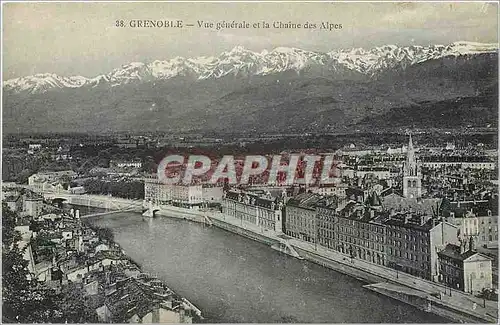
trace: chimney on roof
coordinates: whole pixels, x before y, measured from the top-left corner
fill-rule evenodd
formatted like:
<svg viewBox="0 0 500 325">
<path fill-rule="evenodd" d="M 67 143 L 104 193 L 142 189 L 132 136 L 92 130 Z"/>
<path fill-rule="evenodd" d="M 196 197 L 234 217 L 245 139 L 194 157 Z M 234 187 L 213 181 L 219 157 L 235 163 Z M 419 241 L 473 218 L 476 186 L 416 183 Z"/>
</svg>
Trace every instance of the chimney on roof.
<svg viewBox="0 0 500 325">
<path fill-rule="evenodd" d="M 462 254 L 466 252 L 467 242 L 466 238 L 465 240 L 461 240 L 460 243 L 460 254 Z"/>
<path fill-rule="evenodd" d="M 471 235 L 469 241 L 468 245 L 468 247 L 469 245 L 468 250 L 473 251 L 474 251 L 475 247 L 475 245 L 474 240 L 472 236 Z"/>
<path fill-rule="evenodd" d="M 438 221 L 437 218 L 433 218 L 432 221 L 433 227 L 435 227 Z"/>
</svg>

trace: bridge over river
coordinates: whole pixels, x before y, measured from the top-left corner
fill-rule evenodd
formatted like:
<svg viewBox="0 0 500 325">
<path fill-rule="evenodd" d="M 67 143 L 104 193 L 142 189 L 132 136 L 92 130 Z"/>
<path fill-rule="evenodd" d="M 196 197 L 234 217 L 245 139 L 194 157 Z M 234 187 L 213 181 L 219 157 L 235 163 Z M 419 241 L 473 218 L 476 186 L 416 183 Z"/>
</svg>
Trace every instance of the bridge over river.
<svg viewBox="0 0 500 325">
<path fill-rule="evenodd" d="M 169 218 L 162 218 L 154 219 L 149 217 L 147 222 L 141 218 L 136 218 L 141 214 L 134 211 L 143 213 L 143 208 L 148 208 L 149 212 L 154 212 L 155 207 L 152 205 L 144 206 L 144 202 L 141 200 L 129 200 L 106 196 L 90 195 L 80 195 L 65 193 L 42 193 L 46 199 L 67 201 L 70 205 L 93 207 L 108 210 L 114 210 L 112 213 L 100 211 L 86 216 L 92 216 L 107 215 L 106 218 L 93 218 L 92 223 L 97 222 L 107 224 L 109 219 L 111 229 L 116 232 L 114 223 L 119 219 L 124 219 L 118 222 L 118 226 L 125 224 L 130 222 L 137 231 L 141 231 L 144 221 L 148 226 L 159 226 L 165 224 L 170 224 L 175 221 L 178 222 L 177 220 Z M 210 215 L 211 221 L 203 211 L 191 211 L 174 207 L 170 207 L 165 211 L 161 211 L 168 214 L 169 216 L 196 221 L 200 222 L 201 219 L 202 224 L 189 223 L 181 222 L 181 224 L 192 225 L 196 225 L 198 227 L 214 229 L 221 228 L 234 232 L 233 230 L 221 227 L 221 224 L 226 225 L 230 225 L 223 215 L 221 220 L 217 214 Z M 188 254 L 186 262 L 188 264 L 194 263 L 196 267 L 201 267 L 195 257 L 191 261 L 189 257 L 193 252 L 204 250 L 197 246 L 202 244 L 202 247 L 211 247 L 210 245 L 199 242 L 195 243 L 189 243 L 189 239 L 197 236 L 193 235 L 199 232 L 198 228 L 194 228 L 193 231 L 186 234 L 189 238 L 178 238 L 177 244 L 187 240 L 188 242 L 181 245 L 189 245 L 189 252 L 183 252 Z M 281 252 L 287 249 L 284 247 L 274 247 L 261 244 L 251 240 L 246 239 L 228 232 L 219 229 L 214 231 L 215 235 L 224 237 L 227 236 L 236 236 L 235 242 L 242 241 L 250 244 L 250 242 L 259 247 L 259 254 L 264 254 L 264 251 L 270 250 L 276 252 L 276 250 Z M 355 315 L 351 315 L 346 318 L 343 317 L 339 318 L 333 317 L 330 319 L 310 317 L 313 318 L 305 318 L 299 317 L 298 319 L 304 322 L 310 322 L 314 319 L 320 319 L 324 322 L 332 322 L 332 320 L 337 320 L 343 323 L 347 319 L 357 322 L 375 322 L 375 320 L 369 317 L 365 319 L 358 319 Z M 154 249 L 158 248 L 160 253 L 165 253 L 165 249 L 171 249 L 172 242 L 165 243 L 163 244 L 161 239 L 156 239 L 158 242 L 146 244 L 146 247 Z M 228 322 L 239 321 L 252 322 L 256 321 L 265 322 L 271 321 L 270 319 L 260 319 L 250 317 L 256 315 L 247 315 L 249 316 L 242 319 L 228 318 L 221 319 L 221 321 Z M 404 319 L 384 319 L 384 322 L 397 322 L 406 321 L 411 322 L 406 313 Z M 216 259 L 220 256 L 219 252 L 210 248 L 210 251 L 206 251 L 204 255 L 212 255 Z M 203 222 L 206 218 L 210 221 L 208 224 L 212 224 L 212 221 L 219 223 L 218 227 L 204 227 L 207 222 Z M 257 256 L 249 256 L 244 253 L 246 252 L 241 252 L 241 255 L 244 260 L 255 258 Z M 370 296 L 366 293 L 367 289 L 363 289 L 366 291 L 357 298 L 362 300 L 364 296 Z M 237 277 L 237 274 L 244 274 L 246 270 L 240 270 L 233 276 Z M 428 318 L 437 321 L 441 321 L 441 318 L 437 317 L 432 317 Z M 151 257 L 153 260 L 147 260 L 148 263 L 152 261 L 158 260 L 159 257 Z M 254 235 L 259 233 L 260 229 L 254 229 Z M 351 299 L 342 293 L 341 296 L 345 299 Z M 234 261 L 226 265 L 232 267 L 234 262 Z M 153 231 L 152 228 L 148 228 L 147 233 Z M 227 247 L 233 247 L 236 243 L 232 243 Z M 291 258 L 287 255 L 283 255 L 284 258 L 289 259 Z M 393 303 L 395 302 L 389 299 L 388 303 Z M 239 231 L 235 231 L 236 233 L 240 233 L 241 229 L 238 228 Z M 246 278 L 242 278 L 241 281 L 247 281 Z M 170 263 L 170 261 L 166 259 L 165 263 Z M 271 319 L 274 321 L 281 321 L 278 319 Z M 185 270 L 181 272 L 189 274 Z M 193 302 L 197 305 L 200 305 L 195 301 Z M 259 305 L 258 310 L 263 307 Z M 227 304 L 232 302 L 224 301 Z M 289 297 L 294 297 L 292 293 Z M 135 219 L 137 221 L 132 221 L 131 219 Z M 138 256 L 138 258 L 143 258 L 142 256 Z M 128 237 L 123 240 L 127 241 Z M 316 310 L 317 313 L 322 311 Z M 192 228 L 196 226 L 188 226 Z M 279 267 L 279 265 L 275 265 L 275 267 Z M 425 317 L 420 319 L 421 320 L 425 319 Z M 289 253 L 288 253 L 288 255 L 294 255 Z M 267 288 L 266 290 L 262 292 L 267 292 Z M 259 268 L 264 266 L 260 265 Z M 207 241 L 211 241 L 208 238 Z M 178 257 L 176 255 L 174 259 Z M 242 296 L 241 299 L 245 299 Z"/>
<path fill-rule="evenodd" d="M 354 278 L 304 260 L 300 260 L 281 253 L 269 246 L 218 228 L 174 218 L 141 218 L 139 213 L 125 212 L 110 215 L 104 218 L 91 218 L 90 223 L 112 229 L 115 240 L 133 260 L 139 263 L 144 270 L 161 278 L 174 290 L 200 308 L 207 323 L 272 323 L 276 322 L 325 323 L 428 323 L 445 322 L 442 318 L 375 293 L 363 287 L 365 283 Z"/>
<path fill-rule="evenodd" d="M 79 194 L 70 193 L 69 191 L 45 191 L 33 186 L 27 185 L 16 185 L 18 187 L 22 187 L 33 191 L 43 196 L 44 199 L 53 202 L 66 203 L 71 205 L 92 207 L 94 208 L 103 209 L 108 212 L 102 214 L 106 214 L 110 211 L 126 211 L 143 212 L 144 208 L 143 200 L 131 199 L 127 199 L 103 195 Z"/>
</svg>

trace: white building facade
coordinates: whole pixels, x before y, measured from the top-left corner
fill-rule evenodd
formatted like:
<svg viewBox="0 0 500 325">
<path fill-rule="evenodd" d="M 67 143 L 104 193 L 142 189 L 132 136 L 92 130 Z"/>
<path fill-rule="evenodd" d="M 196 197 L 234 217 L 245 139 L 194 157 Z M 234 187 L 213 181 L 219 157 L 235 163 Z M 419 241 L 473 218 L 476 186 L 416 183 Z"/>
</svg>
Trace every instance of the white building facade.
<svg viewBox="0 0 500 325">
<path fill-rule="evenodd" d="M 265 230 L 270 230 L 278 232 L 282 232 L 282 212 L 283 204 L 270 196 L 260 196 L 253 193 L 234 190 L 230 190 L 225 193 L 222 202 L 222 213 L 228 216 L 241 220 L 242 223 L 245 222 L 251 223 Z"/>
<path fill-rule="evenodd" d="M 153 202 L 154 204 L 165 205 L 169 204 L 192 205 L 201 205 L 203 202 L 203 194 L 202 185 L 188 185 L 166 184 L 163 183 L 157 179 L 153 178 L 148 178 L 144 180 L 145 200 Z"/>
</svg>

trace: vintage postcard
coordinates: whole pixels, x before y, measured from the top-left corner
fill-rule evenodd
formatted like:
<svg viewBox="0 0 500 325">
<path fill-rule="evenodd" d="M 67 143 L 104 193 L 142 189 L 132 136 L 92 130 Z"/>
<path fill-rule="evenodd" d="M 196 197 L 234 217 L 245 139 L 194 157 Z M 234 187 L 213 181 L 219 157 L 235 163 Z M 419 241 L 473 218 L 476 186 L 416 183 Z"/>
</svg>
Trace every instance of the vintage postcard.
<svg viewBox="0 0 500 325">
<path fill-rule="evenodd" d="M 2 12 L 2 323 L 498 323 L 498 2 L 142 2 L 3 2 Z"/>
</svg>

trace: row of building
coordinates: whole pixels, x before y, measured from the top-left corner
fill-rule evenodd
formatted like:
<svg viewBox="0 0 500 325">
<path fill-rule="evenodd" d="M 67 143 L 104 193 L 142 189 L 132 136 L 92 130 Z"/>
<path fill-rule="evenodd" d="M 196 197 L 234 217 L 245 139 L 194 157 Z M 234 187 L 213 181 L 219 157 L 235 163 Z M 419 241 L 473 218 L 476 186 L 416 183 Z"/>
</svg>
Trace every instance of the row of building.
<svg viewBox="0 0 500 325">
<path fill-rule="evenodd" d="M 383 211 L 380 205 L 370 206 L 370 202 L 350 202 L 340 210 L 338 203 L 315 195 L 306 193 L 289 200 L 285 209 L 283 231 L 289 236 L 320 245 L 365 261 L 399 270 L 428 280 L 445 282 L 458 289 L 470 292 L 492 287 L 492 258 L 475 251 L 475 237 L 469 233 L 461 232 L 459 227 L 436 216 L 425 214 L 420 211 Z M 459 276 L 449 270 L 447 266 L 450 251 L 456 251 L 454 263 L 463 271 Z"/>
<path fill-rule="evenodd" d="M 256 225 L 265 230 L 280 232 L 297 239 L 316 244 L 365 261 L 394 269 L 429 280 L 442 282 L 457 289 L 475 293 L 485 288 L 492 288 L 493 279 L 491 258 L 475 251 L 477 233 L 463 230 L 463 220 L 455 223 L 448 222 L 445 218 L 415 210 L 384 211 L 381 201 L 375 193 L 364 202 L 351 200 L 347 202 L 331 196 L 323 196 L 312 193 L 303 193 L 287 199 L 285 205 L 282 198 L 275 199 L 268 195 L 259 195 L 253 192 L 231 190 L 226 193 L 222 201 L 222 212 L 228 216 Z"/>
<path fill-rule="evenodd" d="M 18 187 L 10 187 L 2 186 L 2 203 L 6 204 L 10 210 L 17 212 L 21 217 L 28 216 L 38 217 L 44 213 L 50 212 L 51 208 L 44 204 L 43 197 L 40 195 L 22 188 Z"/>
<path fill-rule="evenodd" d="M 198 208 L 205 204 L 220 204 L 223 196 L 223 188 L 219 186 L 205 185 L 164 184 L 159 179 L 152 177 L 144 179 L 144 186 L 145 200 L 154 204 L 161 205 L 175 205 L 192 208 Z"/>
<path fill-rule="evenodd" d="M 63 294 L 69 291 L 78 291 L 82 293 L 85 305 L 93 311 L 95 319 L 89 319 L 88 322 L 137 323 L 192 323 L 193 319 L 201 317 L 200 311 L 190 303 L 171 290 L 160 280 L 141 271 L 140 267 L 133 262 L 112 239 L 104 237 L 101 229 L 92 229 L 81 221 L 78 211 L 63 212 L 59 210 L 37 216 L 28 212 L 22 215 L 17 213 L 15 230 L 20 232 L 22 240 L 19 244 L 24 250 L 24 257 L 28 262 L 29 278 L 36 279 L 39 284 Z"/>
<path fill-rule="evenodd" d="M 402 177 L 402 190 L 391 187 L 383 189 L 376 186 L 368 190 L 360 188 L 343 188 L 342 195 L 317 194 L 313 188 L 298 194 L 285 191 L 277 195 L 232 189 L 225 191 L 221 206 L 222 212 L 243 222 L 249 222 L 267 230 L 283 233 L 291 237 L 325 247 L 364 261 L 387 267 L 432 281 L 442 282 L 452 287 L 468 292 L 476 292 L 493 286 L 492 258 L 476 251 L 477 246 L 498 246 L 498 195 L 492 195 L 487 199 L 475 201 L 451 201 L 445 198 L 423 197 L 421 164 L 417 163 L 412 143 L 410 139 Z"/>
</svg>

